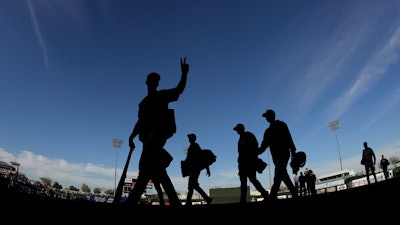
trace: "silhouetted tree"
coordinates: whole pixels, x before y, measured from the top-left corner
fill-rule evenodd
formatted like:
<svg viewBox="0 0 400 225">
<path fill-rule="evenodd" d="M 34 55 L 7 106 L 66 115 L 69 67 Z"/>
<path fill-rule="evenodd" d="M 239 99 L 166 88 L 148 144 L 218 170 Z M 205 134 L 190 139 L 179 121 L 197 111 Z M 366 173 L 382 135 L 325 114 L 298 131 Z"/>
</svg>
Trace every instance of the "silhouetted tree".
<svg viewBox="0 0 400 225">
<path fill-rule="evenodd" d="M 41 177 L 40 179 L 42 184 L 43 184 L 44 187 L 51 187 L 52 180 L 50 178 L 46 177 Z"/>
<path fill-rule="evenodd" d="M 96 194 L 100 194 L 102 192 L 100 188 L 99 187 L 95 187 L 93 190 L 93 193 Z"/>
<path fill-rule="evenodd" d="M 63 188 L 61 184 L 57 183 L 59 182 L 57 181 L 56 180 L 52 186 L 54 189 L 61 190 Z"/>
<path fill-rule="evenodd" d="M 396 156 L 393 156 L 389 158 L 389 162 L 394 166 L 396 166 L 396 163 L 400 162 L 400 158 Z"/>
<path fill-rule="evenodd" d="M 107 189 L 106 191 L 105 189 L 105 194 L 110 195 L 114 195 L 114 190 L 112 189 Z"/>
<path fill-rule="evenodd" d="M 72 191 L 79 191 L 79 188 L 76 187 L 71 185 L 70 187 L 69 185 L 69 190 Z"/>
<path fill-rule="evenodd" d="M 81 190 L 86 193 L 90 193 L 91 191 L 91 190 L 87 184 L 83 183 L 81 187 Z"/>
</svg>

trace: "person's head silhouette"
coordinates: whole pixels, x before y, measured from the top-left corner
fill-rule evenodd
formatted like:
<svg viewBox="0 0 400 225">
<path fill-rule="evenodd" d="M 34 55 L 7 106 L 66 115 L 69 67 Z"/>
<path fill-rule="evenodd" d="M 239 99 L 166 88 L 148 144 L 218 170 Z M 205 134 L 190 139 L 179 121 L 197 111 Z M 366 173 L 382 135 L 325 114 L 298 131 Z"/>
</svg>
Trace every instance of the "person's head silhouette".
<svg viewBox="0 0 400 225">
<path fill-rule="evenodd" d="M 272 122 L 275 121 L 275 112 L 271 109 L 267 109 L 269 110 L 265 110 L 267 111 L 261 115 L 264 117 L 265 117 L 268 122 Z"/>
<path fill-rule="evenodd" d="M 146 80 L 146 84 L 149 88 L 151 87 L 155 89 L 158 85 L 160 80 L 160 75 L 157 73 L 153 72 L 149 74 L 148 75 Z"/>
<path fill-rule="evenodd" d="M 191 134 L 187 134 L 188 138 L 190 143 L 192 143 L 196 141 L 196 135 L 193 133 L 189 133 Z"/>
<path fill-rule="evenodd" d="M 243 124 L 240 123 L 236 125 L 233 129 L 233 130 L 238 131 L 236 132 L 240 134 L 243 133 L 245 130 L 245 128 Z"/>
</svg>

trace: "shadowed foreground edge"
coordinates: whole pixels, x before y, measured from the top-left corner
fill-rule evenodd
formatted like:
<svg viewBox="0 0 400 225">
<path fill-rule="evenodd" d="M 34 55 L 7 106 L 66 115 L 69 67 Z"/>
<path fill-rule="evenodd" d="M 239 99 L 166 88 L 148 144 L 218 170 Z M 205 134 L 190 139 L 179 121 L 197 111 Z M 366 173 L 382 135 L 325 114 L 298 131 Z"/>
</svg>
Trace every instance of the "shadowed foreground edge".
<svg viewBox="0 0 400 225">
<path fill-rule="evenodd" d="M 322 217 L 329 221 L 348 216 L 353 219 L 369 221 L 369 217 L 376 218 L 383 216 L 396 216 L 397 206 L 400 196 L 400 177 L 396 177 L 389 180 L 379 182 L 375 184 L 329 193 L 321 194 L 293 199 L 281 199 L 270 202 L 255 202 L 244 204 L 235 203 L 229 204 L 196 205 L 179 207 L 167 206 L 139 206 L 134 208 L 123 205 L 115 205 L 111 203 L 101 203 L 86 201 L 78 201 L 62 199 L 55 199 L 16 192 L 2 187 L 0 193 L 3 216 L 18 212 L 25 213 L 38 213 L 35 218 L 45 215 L 58 218 L 64 222 L 76 222 L 81 220 L 105 222 L 111 219 L 115 222 L 119 220 L 123 221 L 135 220 L 140 218 L 151 221 L 171 222 L 175 224 L 186 223 L 184 217 L 191 218 L 190 221 L 201 223 L 210 223 L 215 220 L 225 219 L 232 221 L 239 219 L 249 221 L 258 221 L 263 218 L 270 220 L 282 219 L 284 221 L 296 220 L 299 216 L 308 214 L 312 217 Z M 19 220 L 31 220 L 32 218 L 15 216 Z"/>
</svg>

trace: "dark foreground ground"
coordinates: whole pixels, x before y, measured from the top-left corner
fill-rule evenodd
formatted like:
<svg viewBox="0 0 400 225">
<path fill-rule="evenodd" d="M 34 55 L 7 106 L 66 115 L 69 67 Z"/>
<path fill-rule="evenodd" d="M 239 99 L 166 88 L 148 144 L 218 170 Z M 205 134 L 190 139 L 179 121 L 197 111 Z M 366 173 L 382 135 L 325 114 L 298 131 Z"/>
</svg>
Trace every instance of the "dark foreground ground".
<svg viewBox="0 0 400 225">
<path fill-rule="evenodd" d="M 36 222 L 40 224 L 59 223 L 78 223 L 87 222 L 91 224 L 96 223 L 109 223 L 113 224 L 122 222 L 130 224 L 144 223 L 149 224 L 161 223 L 176 224 L 186 224 L 194 223 L 198 224 L 213 223 L 237 223 L 264 222 L 281 221 L 281 223 L 297 221 L 301 224 L 322 224 L 336 222 L 346 223 L 351 222 L 368 222 L 379 221 L 381 217 L 397 220 L 400 216 L 400 177 L 374 184 L 331 193 L 322 194 L 295 199 L 283 199 L 272 202 L 255 202 L 244 205 L 236 204 L 218 204 L 175 207 L 171 206 L 144 206 L 136 208 L 130 208 L 123 205 L 116 205 L 109 203 L 98 203 L 86 201 L 78 201 L 40 197 L 27 194 L 18 193 L 5 189 L 1 189 L 0 196 L 1 212 L 2 218 L 10 218 L 15 222 Z"/>
</svg>

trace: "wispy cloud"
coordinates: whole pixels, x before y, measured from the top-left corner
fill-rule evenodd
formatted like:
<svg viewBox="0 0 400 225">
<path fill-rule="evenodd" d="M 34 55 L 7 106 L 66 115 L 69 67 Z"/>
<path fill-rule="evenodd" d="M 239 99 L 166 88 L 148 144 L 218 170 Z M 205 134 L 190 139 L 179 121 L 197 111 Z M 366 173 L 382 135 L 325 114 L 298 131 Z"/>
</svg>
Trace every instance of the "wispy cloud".
<svg viewBox="0 0 400 225">
<path fill-rule="evenodd" d="M 393 91 L 391 96 L 387 97 L 385 102 L 379 107 L 380 110 L 378 114 L 369 120 L 368 123 L 366 123 L 364 127 L 361 128 L 361 130 L 366 130 L 370 127 L 377 121 L 381 118 L 389 111 L 394 108 L 394 107 L 400 103 L 400 87 L 397 88 L 397 89 Z"/>
<path fill-rule="evenodd" d="M 30 0 L 26 0 L 29 10 L 33 28 L 34 31 L 38 40 L 40 46 L 42 50 L 45 64 L 47 69 L 49 68 L 48 58 L 47 55 L 47 51 L 46 46 L 42 37 L 39 26 L 34 9 L 32 5 Z"/>
<path fill-rule="evenodd" d="M 346 34 L 341 33 L 341 35 L 337 34 L 329 40 L 325 46 L 315 57 L 315 59 L 305 75 L 305 79 L 303 79 L 302 87 L 306 87 L 304 92 L 302 94 L 299 103 L 300 106 L 308 108 L 323 95 L 322 93 L 330 89 L 327 88 L 338 75 L 343 68 L 345 62 L 357 48 L 356 42 L 361 42 L 361 39 L 356 39 L 353 34 Z"/>
<path fill-rule="evenodd" d="M 347 69 L 351 60 L 374 32 L 377 25 L 375 24 L 379 19 L 380 14 L 365 16 L 366 12 L 355 13 L 349 9 L 347 14 L 341 18 L 336 27 L 332 27 L 327 39 L 316 39 L 311 46 L 312 50 L 309 55 L 311 59 L 309 65 L 305 65 L 306 71 L 300 80 L 301 84 L 296 85 L 302 89 L 295 93 L 299 95 L 298 105 L 306 113 L 316 102 L 323 98 L 327 92 L 332 91 L 331 87 L 334 85 L 335 80 L 348 75 L 343 72 Z M 352 23 L 347 22 L 352 20 Z"/>
<path fill-rule="evenodd" d="M 357 78 L 353 84 L 343 95 L 338 97 L 333 103 L 330 107 L 329 111 L 333 112 L 338 117 L 344 113 L 350 106 L 353 102 L 357 100 L 360 96 L 368 91 L 370 86 L 374 84 L 381 76 L 385 74 L 389 67 L 399 61 L 400 39 L 400 25 L 396 30 L 391 38 L 387 42 L 380 51 L 367 62 L 364 68 L 360 72 L 357 76 Z"/>
</svg>

